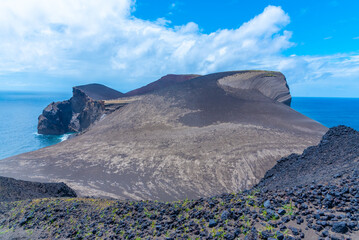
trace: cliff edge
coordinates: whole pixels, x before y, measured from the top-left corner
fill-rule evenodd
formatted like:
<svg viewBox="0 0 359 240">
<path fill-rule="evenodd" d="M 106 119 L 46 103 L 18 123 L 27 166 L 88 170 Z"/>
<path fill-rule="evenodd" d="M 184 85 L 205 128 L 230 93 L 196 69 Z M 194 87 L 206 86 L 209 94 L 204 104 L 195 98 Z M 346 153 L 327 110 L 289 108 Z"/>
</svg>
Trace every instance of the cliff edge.
<svg viewBox="0 0 359 240">
<path fill-rule="evenodd" d="M 278 102 L 283 103 L 290 106 L 291 102 L 291 97 L 288 84 L 285 77 L 282 73 L 278 72 L 260 71 L 246 71 L 240 73 L 228 76 L 223 78 L 218 81 L 218 85 L 226 91 L 236 94 L 242 93 L 240 90 L 256 90 L 265 96 Z"/>
<path fill-rule="evenodd" d="M 123 96 L 123 94 L 115 90 L 99 84 L 90 84 L 86 85 L 73 87 L 73 97 L 69 100 L 58 102 L 54 102 L 48 105 L 38 119 L 38 134 L 55 135 L 59 135 L 71 132 L 80 132 L 86 129 L 103 115 L 105 111 L 105 106 L 103 100 L 118 98 Z"/>
</svg>

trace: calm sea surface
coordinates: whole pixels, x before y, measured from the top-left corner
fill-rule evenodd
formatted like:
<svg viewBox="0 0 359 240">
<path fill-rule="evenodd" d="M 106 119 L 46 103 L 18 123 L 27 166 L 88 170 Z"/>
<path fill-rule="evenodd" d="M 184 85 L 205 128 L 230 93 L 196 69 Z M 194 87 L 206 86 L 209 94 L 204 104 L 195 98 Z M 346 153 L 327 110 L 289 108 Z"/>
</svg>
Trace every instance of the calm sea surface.
<svg viewBox="0 0 359 240">
<path fill-rule="evenodd" d="M 49 94 L 39 93 L 22 93 L 0 92 L 0 159 L 22 153 L 36 150 L 40 148 L 58 143 L 67 138 L 67 135 L 55 136 L 46 136 L 37 134 L 37 118 L 48 104 L 54 101 L 62 101 L 71 97 L 71 93 L 53 93 Z M 343 98 L 303 98 L 295 97 L 292 102 L 292 107 L 296 110 L 311 118 L 316 120 L 328 127 L 344 124 L 359 130 L 359 98 L 355 99 Z"/>
<path fill-rule="evenodd" d="M 54 101 L 58 101 L 68 99 L 71 97 L 71 91 L 69 94 L 57 93 L 46 94 L 42 93 L 22 93 L 0 92 L 0 159 L 22 153 L 36 150 L 40 148 L 55 144 L 60 142 L 67 137 L 66 135 L 58 136 L 46 136 L 37 134 L 37 120 L 43 109 L 50 103 Z"/>
<path fill-rule="evenodd" d="M 291 107 L 297 111 L 321 123 L 327 127 L 331 127 L 339 125 L 346 125 L 351 127 L 359 131 L 359 98 L 312 98 L 294 97 L 292 101 Z"/>
</svg>

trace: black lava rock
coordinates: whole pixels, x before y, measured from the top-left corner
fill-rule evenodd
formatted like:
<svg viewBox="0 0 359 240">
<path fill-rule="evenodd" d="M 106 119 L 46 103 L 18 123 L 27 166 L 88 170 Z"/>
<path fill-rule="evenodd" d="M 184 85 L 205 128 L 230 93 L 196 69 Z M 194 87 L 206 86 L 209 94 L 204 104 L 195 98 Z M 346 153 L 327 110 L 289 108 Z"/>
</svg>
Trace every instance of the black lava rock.
<svg viewBox="0 0 359 240">
<path fill-rule="evenodd" d="M 346 222 L 337 222 L 333 224 L 332 231 L 338 233 L 345 233 L 349 230 L 348 229 Z"/>
</svg>

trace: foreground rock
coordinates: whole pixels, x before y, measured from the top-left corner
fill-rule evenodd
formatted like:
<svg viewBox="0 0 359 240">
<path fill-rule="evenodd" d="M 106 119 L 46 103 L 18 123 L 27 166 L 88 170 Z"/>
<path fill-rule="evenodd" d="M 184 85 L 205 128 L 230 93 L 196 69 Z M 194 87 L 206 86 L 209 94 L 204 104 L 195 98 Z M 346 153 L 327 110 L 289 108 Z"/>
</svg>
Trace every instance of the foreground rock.
<svg viewBox="0 0 359 240">
<path fill-rule="evenodd" d="M 43 111 L 38 120 L 38 134 L 55 135 L 59 135 L 67 133 L 84 131 L 86 129 L 92 124 L 99 120 L 105 112 L 105 106 L 103 100 L 118 98 L 123 96 L 123 94 L 105 86 L 98 84 L 90 84 L 88 85 L 73 87 L 73 96 L 70 100 L 59 102 L 49 104 Z"/>
<path fill-rule="evenodd" d="M 240 71 L 211 74 L 199 77 L 169 86 L 141 96 L 135 96 L 135 100 L 108 115 L 81 135 L 56 145 L 0 161 L 0 175 L 11 177 L 21 176 L 24 180 L 39 181 L 63 181 L 83 196 L 102 196 L 126 199 L 177 200 L 187 198 L 197 198 L 249 188 L 258 182 L 264 176 L 265 172 L 274 166 L 277 160 L 292 153 L 300 153 L 307 147 L 318 143 L 327 128 L 288 107 L 290 97 L 284 76 L 277 72 L 255 71 Z M 261 88 L 266 85 L 269 89 Z"/>
<path fill-rule="evenodd" d="M 137 201 L 123 201 L 92 199 L 75 199 L 71 200 L 53 199 L 0 204 L 0 233 L 3 239 L 11 239 L 15 237 L 26 239 L 55 239 L 192 239 L 244 239 L 251 240 L 260 239 L 271 240 L 275 239 L 284 240 L 314 239 L 323 240 L 359 239 L 359 179 L 357 173 L 352 171 L 345 174 L 335 175 L 335 178 L 321 178 L 314 183 L 299 185 L 303 182 L 298 177 L 298 186 L 289 187 L 282 181 L 282 187 L 270 190 L 271 182 L 261 181 L 261 188 L 254 188 L 240 192 L 218 195 L 200 199 L 171 202 Z M 312 147 L 306 150 L 305 157 L 328 157 L 332 160 L 332 164 L 342 163 L 341 157 L 347 158 L 346 163 L 350 165 L 357 164 L 357 159 L 350 157 L 358 151 L 358 141 L 353 145 L 351 141 L 356 139 L 359 133 L 349 128 L 339 127 L 330 130 L 325 136 L 316 151 L 311 151 Z M 336 146 L 339 140 L 345 150 L 338 148 L 333 148 L 331 152 L 321 152 L 321 148 L 326 148 L 322 144 Z M 338 164 L 336 170 L 332 174 L 342 173 L 348 170 L 344 164 Z M 279 173 L 285 173 L 285 166 L 279 163 L 274 168 Z M 307 164 L 303 161 L 299 161 L 295 166 L 305 170 Z M 331 169 L 331 164 L 327 163 L 321 166 L 325 169 Z M 315 176 L 315 167 L 311 175 Z M 312 161 L 313 167 L 317 164 Z"/>
<path fill-rule="evenodd" d="M 29 199 L 41 198 L 60 197 L 77 197 L 76 193 L 64 183 L 42 183 L 25 181 L 17 180 L 11 178 L 1 177 L 0 175 L 0 202 L 9 201 L 15 201 Z"/>
<path fill-rule="evenodd" d="M 358 177 L 359 175 L 359 132 L 349 127 L 343 126 L 339 126 L 330 129 L 323 137 L 319 145 L 307 148 L 301 155 L 293 154 L 287 157 L 280 159 L 276 165 L 266 173 L 264 177 L 257 186 L 261 188 L 266 188 L 271 190 L 297 186 L 300 185 L 308 185 L 319 182 L 324 183 L 334 182 L 341 177 L 353 176 Z"/>
<path fill-rule="evenodd" d="M 277 239 L 285 240 L 314 239 L 324 240 L 359 239 L 358 229 L 358 206 L 352 203 L 357 197 L 358 179 L 349 178 L 344 180 L 338 185 L 333 185 L 329 188 L 339 192 L 343 184 L 351 190 L 336 201 L 337 208 L 326 208 L 324 197 L 316 193 L 317 189 L 327 190 L 326 186 L 314 184 L 311 188 L 290 188 L 286 191 L 261 192 L 257 190 L 247 191 L 242 193 L 224 194 L 196 200 L 187 200 L 170 203 L 146 201 L 136 201 L 132 202 L 97 199 L 49 199 L 0 204 L 0 233 L 2 239 L 137 239 L 245 239 L 249 240 L 262 239 L 270 240 Z M 269 207 L 263 206 L 266 201 L 271 202 Z"/>
</svg>

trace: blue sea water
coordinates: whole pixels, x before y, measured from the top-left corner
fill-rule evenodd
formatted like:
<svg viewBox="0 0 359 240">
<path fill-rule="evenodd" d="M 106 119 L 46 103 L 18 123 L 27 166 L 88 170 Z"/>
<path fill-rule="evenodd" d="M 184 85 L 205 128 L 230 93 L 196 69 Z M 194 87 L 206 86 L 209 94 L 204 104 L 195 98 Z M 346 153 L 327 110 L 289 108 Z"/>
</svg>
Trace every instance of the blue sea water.
<svg viewBox="0 0 359 240">
<path fill-rule="evenodd" d="M 71 97 L 71 93 L 32 93 L 10 92 L 0 92 L 0 159 L 8 157 L 22 153 L 36 150 L 40 148 L 55 144 L 60 142 L 66 137 L 65 135 L 57 136 L 53 136 L 37 135 L 37 120 L 43 109 L 50 103 L 54 101 L 62 101 Z"/>
<path fill-rule="evenodd" d="M 335 126 L 342 125 L 346 125 L 355 129 L 359 131 L 359 98 L 315 98 L 297 97 L 293 97 L 291 107 L 297 111 L 321 123 L 329 128 Z"/>
<path fill-rule="evenodd" d="M 0 159 L 26 152 L 32 151 L 58 143 L 65 139 L 67 135 L 55 136 L 46 136 L 37 134 L 37 118 L 48 104 L 54 101 L 62 101 L 71 97 L 71 93 L 50 93 L 52 94 L 38 93 L 0 92 Z M 359 98 L 354 99 L 346 98 L 308 98 L 294 97 L 292 101 L 292 108 L 328 127 L 330 127 L 342 124 L 347 125 L 359 130 Z"/>
</svg>

